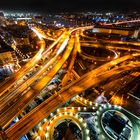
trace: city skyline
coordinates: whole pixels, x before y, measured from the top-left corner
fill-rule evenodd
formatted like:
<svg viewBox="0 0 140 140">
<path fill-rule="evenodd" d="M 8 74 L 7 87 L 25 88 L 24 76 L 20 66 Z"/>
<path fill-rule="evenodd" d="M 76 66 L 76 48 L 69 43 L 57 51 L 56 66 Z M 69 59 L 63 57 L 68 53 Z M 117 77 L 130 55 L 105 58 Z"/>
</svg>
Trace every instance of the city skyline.
<svg viewBox="0 0 140 140">
<path fill-rule="evenodd" d="M 68 140 L 140 140 L 140 48 L 140 12 L 136 9 L 139 5 L 139 1 L 121 1 L 101 0 L 97 1 L 91 0 L 84 1 L 80 0 L 74 1 L 75 0 L 67 1 L 61 0 L 57 2 L 53 0 L 46 1 L 44 0 L 27 0 L 19 2 L 16 0 L 9 2 L 6 0 L 0 2 L 1 7 L 0 14 L 0 140 Z"/>
</svg>

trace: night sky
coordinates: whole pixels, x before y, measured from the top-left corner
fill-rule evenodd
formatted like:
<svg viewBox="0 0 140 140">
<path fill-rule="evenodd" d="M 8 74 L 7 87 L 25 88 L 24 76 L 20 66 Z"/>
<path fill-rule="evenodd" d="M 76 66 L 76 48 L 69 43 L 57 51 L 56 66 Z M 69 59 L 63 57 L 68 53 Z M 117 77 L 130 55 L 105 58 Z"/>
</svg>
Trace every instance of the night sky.
<svg viewBox="0 0 140 140">
<path fill-rule="evenodd" d="M 140 0 L 0 0 L 0 8 L 3 9 L 17 10 L 24 9 L 36 11 L 42 11 L 40 12 L 48 11 L 52 12 L 67 11 L 82 11 L 87 10 L 91 11 L 98 10 L 130 10 L 130 9 L 134 10 L 138 10 L 140 7 Z"/>
</svg>

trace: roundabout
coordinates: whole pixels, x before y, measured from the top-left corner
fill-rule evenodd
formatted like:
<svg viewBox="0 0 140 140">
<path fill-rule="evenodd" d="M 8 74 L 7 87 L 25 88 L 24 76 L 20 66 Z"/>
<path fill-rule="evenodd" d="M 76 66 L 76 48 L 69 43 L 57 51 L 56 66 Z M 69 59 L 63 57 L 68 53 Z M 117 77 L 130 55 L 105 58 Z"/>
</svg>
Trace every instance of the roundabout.
<svg viewBox="0 0 140 140">
<path fill-rule="evenodd" d="M 140 119 L 133 115 L 132 117 L 132 114 L 119 106 L 115 105 L 113 106 L 109 104 L 105 104 L 107 105 L 99 105 L 99 107 L 97 111 L 96 110 L 95 125 L 99 134 L 99 139 L 110 140 L 116 140 L 116 139 L 120 140 L 124 139 L 131 140 L 139 140 L 139 123 Z M 109 123 L 109 116 L 111 121 Z M 117 125 L 114 125 L 114 123 L 115 121 Z M 106 119 L 106 116 L 108 116 L 108 119 Z M 112 122 L 113 124 L 113 125 L 111 124 Z M 110 113 L 110 117 L 109 115 Z"/>
<path fill-rule="evenodd" d="M 110 61 L 117 58 L 118 57 L 118 53 L 113 50 L 101 47 L 97 47 L 96 45 L 83 45 L 85 46 L 81 46 L 81 53 L 79 55 L 83 57 L 85 59 L 92 61 Z"/>
<path fill-rule="evenodd" d="M 73 113 L 76 111 L 72 112 L 62 111 L 60 112 L 55 115 L 51 116 L 52 117 L 41 126 L 43 127 L 40 127 L 38 132 L 40 136 L 41 140 L 43 139 L 44 140 L 51 140 L 56 138 L 54 137 L 58 137 L 62 134 L 59 134 L 58 128 L 65 123 L 66 123 L 65 129 L 69 129 L 70 132 L 69 126 L 71 125 L 75 126 L 75 129 L 79 132 L 74 134 L 79 136 L 76 137 L 80 137 L 83 140 L 87 140 L 91 139 L 89 137 L 89 130 L 88 130 L 86 122 L 76 113 Z"/>
</svg>

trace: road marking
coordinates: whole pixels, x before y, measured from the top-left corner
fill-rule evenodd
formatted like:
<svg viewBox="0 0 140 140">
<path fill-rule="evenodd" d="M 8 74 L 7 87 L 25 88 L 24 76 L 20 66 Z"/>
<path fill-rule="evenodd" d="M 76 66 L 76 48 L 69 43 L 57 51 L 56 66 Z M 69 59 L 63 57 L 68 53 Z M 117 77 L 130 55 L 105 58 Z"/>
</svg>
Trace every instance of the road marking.
<svg viewBox="0 0 140 140">
<path fill-rule="evenodd" d="M 126 93 L 137 100 L 139 100 L 140 102 L 140 98 L 137 97 L 129 93 Z"/>
</svg>

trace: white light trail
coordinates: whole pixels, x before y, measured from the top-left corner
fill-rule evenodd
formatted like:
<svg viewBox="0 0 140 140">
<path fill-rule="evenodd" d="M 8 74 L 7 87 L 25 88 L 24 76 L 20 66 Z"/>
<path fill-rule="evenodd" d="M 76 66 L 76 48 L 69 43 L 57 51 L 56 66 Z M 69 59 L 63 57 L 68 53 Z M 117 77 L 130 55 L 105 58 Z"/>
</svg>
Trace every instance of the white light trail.
<svg viewBox="0 0 140 140">
<path fill-rule="evenodd" d="M 45 38 L 46 40 L 46 36 L 45 36 L 37 31 L 35 28 L 31 28 L 31 29 L 39 38 L 40 39 Z"/>
<path fill-rule="evenodd" d="M 60 47 L 57 52 L 56 55 L 59 55 L 61 52 L 62 54 L 62 52 L 68 43 L 69 39 L 70 38 L 66 38 L 65 40 Z"/>
</svg>

